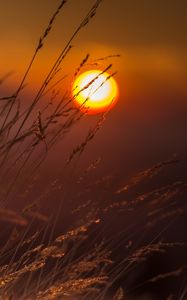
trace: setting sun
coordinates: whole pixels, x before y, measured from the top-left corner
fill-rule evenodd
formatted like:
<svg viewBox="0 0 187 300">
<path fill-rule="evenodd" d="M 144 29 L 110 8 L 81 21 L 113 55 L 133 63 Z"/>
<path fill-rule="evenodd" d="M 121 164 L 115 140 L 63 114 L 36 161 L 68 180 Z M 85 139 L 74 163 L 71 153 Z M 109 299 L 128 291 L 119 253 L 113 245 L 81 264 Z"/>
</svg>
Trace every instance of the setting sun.
<svg viewBox="0 0 187 300">
<path fill-rule="evenodd" d="M 73 85 L 73 94 L 76 106 L 80 107 L 80 110 L 85 111 L 89 114 L 95 114 L 100 113 L 112 108 L 115 104 L 117 100 L 118 92 L 118 88 L 116 82 L 113 77 L 111 77 L 108 73 L 97 70 L 91 70 L 81 74 L 75 81 Z"/>
</svg>

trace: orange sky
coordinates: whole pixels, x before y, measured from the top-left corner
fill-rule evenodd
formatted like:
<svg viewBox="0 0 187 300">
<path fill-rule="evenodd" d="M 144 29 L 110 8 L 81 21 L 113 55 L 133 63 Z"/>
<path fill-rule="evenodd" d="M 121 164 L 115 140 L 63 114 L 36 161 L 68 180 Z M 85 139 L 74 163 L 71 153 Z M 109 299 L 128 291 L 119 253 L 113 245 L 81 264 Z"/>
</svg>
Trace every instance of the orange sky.
<svg viewBox="0 0 187 300">
<path fill-rule="evenodd" d="M 70 72 L 76 68 L 88 52 L 93 59 L 113 54 L 121 54 L 121 58 L 117 58 L 104 62 L 103 66 L 111 62 L 114 64 L 113 71 L 118 71 L 116 78 L 119 85 L 120 95 L 119 101 L 110 117 L 109 121 L 96 139 L 95 146 L 98 138 L 100 145 L 99 151 L 107 145 L 120 144 L 111 151 L 112 163 L 117 166 L 122 164 L 117 162 L 122 153 L 130 163 L 129 156 L 132 162 L 140 162 L 139 155 L 147 159 L 147 151 L 154 159 L 159 160 L 159 153 L 164 155 L 164 159 L 170 154 L 187 146 L 185 142 L 185 121 L 184 112 L 187 107 L 186 103 L 187 89 L 186 81 L 187 75 L 187 53 L 186 33 L 187 26 L 186 11 L 187 1 L 162 0 L 147 0 L 105 0 L 99 8 L 96 16 L 81 32 L 73 42 L 73 47 L 64 64 L 63 69 L 65 74 Z M 37 44 L 39 38 L 60 1 L 56 0 L 25 0 L 7 0 L 1 3 L 0 18 L 1 56 L 0 77 L 9 71 L 15 71 L 14 75 L 1 87 L 3 96 L 13 92 L 20 80 Z M 55 25 L 39 55 L 28 79 L 27 91 L 35 93 L 42 80 L 68 39 L 95 0 L 69 0 L 56 20 Z M 66 86 L 71 87 L 72 82 L 67 79 Z"/>
<path fill-rule="evenodd" d="M 107 117 L 101 129 L 87 146 L 80 160 L 78 168 L 86 168 L 91 162 L 100 157 L 102 162 L 102 166 L 98 174 L 117 174 L 121 181 L 129 175 L 166 160 L 176 153 L 179 155 L 184 167 L 187 163 L 186 155 L 187 149 L 186 131 L 187 125 L 187 89 L 186 80 L 187 76 L 186 10 L 187 2 L 170 0 L 133 0 L 104 0 L 95 17 L 73 42 L 73 47 L 63 64 L 62 75 L 75 70 L 87 53 L 91 53 L 90 60 L 113 54 L 121 54 L 121 58 L 114 58 L 101 63 L 101 67 L 113 63 L 112 71 L 117 71 L 116 80 L 119 86 L 119 100 L 117 104 Z M 12 95 L 21 79 L 37 44 L 39 38 L 45 29 L 60 0 L 15 0 L 17 1 L 7 0 L 0 3 L 0 37 L 1 41 L 0 54 L 0 78 L 10 71 L 16 72 L 0 87 L 0 96 Z M 69 37 L 76 28 L 94 0 L 69 0 L 56 20 L 55 25 L 39 54 L 28 78 L 24 96 L 21 100 L 22 107 L 30 105 L 31 96 L 35 96 L 39 86 Z M 41 174 L 44 181 L 61 172 L 65 162 L 74 149 L 84 141 L 89 131 L 96 123 L 100 116 L 86 116 L 49 152 L 47 161 L 42 167 Z M 71 77 L 65 80 L 60 90 L 70 89 L 72 85 Z M 36 120 L 39 108 L 37 107 L 33 114 Z M 46 106 L 46 99 L 41 98 L 41 105 Z M 29 125 L 30 119 L 25 126 Z"/>
<path fill-rule="evenodd" d="M 187 5 L 185 1 L 158 1 L 153 1 L 143 0 L 141 1 L 105 0 L 98 10 L 97 15 L 83 31 L 78 36 L 73 43 L 74 47 L 65 65 L 65 70 L 71 70 L 77 66 L 86 53 L 90 53 L 93 58 L 119 53 L 123 56 L 119 59 L 113 59 L 114 67 L 118 72 L 117 78 L 120 83 L 120 88 L 123 94 L 125 85 L 132 93 L 134 89 L 147 90 L 147 86 L 164 87 L 172 86 L 175 89 L 186 90 L 187 54 L 186 32 L 187 24 L 185 13 Z M 25 1 L 21 0 L 15 1 L 8 0 L 1 3 L 0 22 L 1 47 L 0 52 L 1 57 L 0 76 L 3 76 L 6 72 L 14 70 L 17 73 L 11 78 L 11 82 L 18 83 L 31 56 L 37 43 L 38 39 L 45 28 L 50 17 L 59 3 L 59 1 L 55 0 Z M 94 1 L 92 0 L 83 0 L 79 1 L 71 0 L 66 5 L 56 20 L 55 25 L 38 58 L 32 72 L 33 76 L 31 81 L 40 81 L 50 67 L 67 40 L 80 21 Z"/>
</svg>

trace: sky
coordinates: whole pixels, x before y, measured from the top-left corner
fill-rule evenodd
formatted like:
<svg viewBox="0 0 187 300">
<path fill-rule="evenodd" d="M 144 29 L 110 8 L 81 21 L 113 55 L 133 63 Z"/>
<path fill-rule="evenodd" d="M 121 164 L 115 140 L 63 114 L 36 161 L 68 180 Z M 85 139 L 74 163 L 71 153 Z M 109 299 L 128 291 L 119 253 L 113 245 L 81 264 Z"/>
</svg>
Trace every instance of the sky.
<svg viewBox="0 0 187 300">
<path fill-rule="evenodd" d="M 186 65 L 186 49 L 187 45 L 186 36 L 186 1 L 152 1 L 144 0 L 140 1 L 120 0 L 105 0 L 98 11 L 96 17 L 80 34 L 74 44 L 75 48 L 73 54 L 75 58 L 81 53 L 88 52 L 93 56 L 114 53 L 119 53 L 123 55 L 120 60 L 119 77 L 125 75 L 129 81 L 138 81 L 137 84 L 144 85 L 146 84 L 145 80 L 152 80 L 165 81 L 165 84 L 174 84 L 176 88 L 185 89 Z M 1 39 L 1 74 L 9 70 L 14 70 L 19 74 L 23 71 L 25 66 L 34 50 L 37 41 L 59 2 L 55 0 L 25 1 L 21 0 L 15 1 L 8 0 L 1 3 L 0 33 Z M 58 18 L 54 29 L 46 45 L 43 56 L 53 58 L 55 54 L 63 45 L 65 41 L 70 35 L 93 2 L 92 0 L 82 1 L 69 0 Z"/>
<path fill-rule="evenodd" d="M 120 54 L 121 58 L 112 58 L 113 70 L 117 71 L 116 80 L 119 86 L 120 95 L 118 103 L 111 113 L 103 129 L 98 135 L 95 144 L 91 145 L 91 150 L 101 152 L 106 158 L 106 165 L 122 166 L 117 159 L 123 155 L 123 161 L 126 167 L 131 164 L 135 164 L 137 168 L 168 156 L 173 153 L 180 153 L 184 156 L 187 146 L 185 139 L 186 114 L 187 106 L 186 101 L 187 91 L 186 78 L 187 68 L 186 13 L 186 1 L 162 1 L 144 0 L 140 1 L 120 0 L 104 0 L 92 21 L 84 28 L 73 42 L 73 48 L 63 68 L 67 73 L 77 67 L 86 54 L 89 53 L 93 59 L 113 54 Z M 12 93 L 21 79 L 25 69 L 41 35 L 47 24 L 49 19 L 60 2 L 56 0 L 25 1 L 21 0 L 15 1 L 8 0 L 1 3 L 0 17 L 1 59 L 0 77 L 10 71 L 15 72 L 4 85 L 1 92 L 5 94 Z M 69 0 L 56 20 L 55 25 L 45 44 L 32 70 L 27 87 L 28 93 L 36 90 L 67 40 L 94 1 L 90 0 Z M 105 144 L 109 145 L 113 144 L 118 145 L 111 151 L 105 151 Z M 91 117 L 85 121 L 84 127 L 89 127 L 94 119 Z"/>
</svg>

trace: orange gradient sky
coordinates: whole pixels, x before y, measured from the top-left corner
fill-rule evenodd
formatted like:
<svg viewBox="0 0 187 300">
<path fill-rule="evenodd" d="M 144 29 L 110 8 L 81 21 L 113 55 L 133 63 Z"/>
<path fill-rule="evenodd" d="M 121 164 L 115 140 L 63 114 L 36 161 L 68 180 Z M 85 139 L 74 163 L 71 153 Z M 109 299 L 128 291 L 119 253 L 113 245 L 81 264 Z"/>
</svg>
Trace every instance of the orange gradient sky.
<svg viewBox="0 0 187 300">
<path fill-rule="evenodd" d="M 125 88 L 131 92 L 135 90 L 142 89 L 147 90 L 147 87 L 152 85 L 160 88 L 171 86 L 176 89 L 182 90 L 186 90 L 187 62 L 187 52 L 186 33 L 187 24 L 185 12 L 187 5 L 185 1 L 153 1 L 143 0 L 141 1 L 105 0 L 100 7 L 95 18 L 91 21 L 89 25 L 83 29 L 73 43 L 73 48 L 64 66 L 64 68 L 67 72 L 77 66 L 86 53 L 91 53 L 92 59 L 112 54 L 122 54 L 121 59 L 113 59 L 115 70 L 118 70 L 117 79 L 120 84 L 120 90 L 125 93 Z M 1 46 L 0 53 L 1 57 L 0 78 L 8 71 L 16 71 L 9 82 L 16 84 L 20 79 L 40 37 L 47 24 L 50 17 L 59 3 L 58 0 L 25 1 L 21 0 L 15 1 L 8 0 L 1 3 L 0 22 L 0 28 Z M 40 81 L 49 69 L 63 46 L 89 8 L 93 4 L 92 0 L 86 0 L 76 1 L 74 0 L 67 3 L 58 17 L 54 27 L 41 52 L 31 73 L 31 81 L 41 82 Z"/>
<path fill-rule="evenodd" d="M 187 87 L 186 83 L 187 73 L 187 21 L 186 17 L 187 1 L 162 0 L 147 0 L 105 0 L 100 6 L 96 15 L 72 43 L 73 47 L 63 65 L 63 71 L 66 75 L 77 67 L 88 52 L 91 60 L 113 54 L 121 54 L 121 57 L 101 62 L 100 68 L 106 67 L 108 63 L 113 63 L 112 72 L 118 71 L 115 77 L 119 87 L 120 98 L 103 130 L 97 135 L 95 144 L 99 143 L 98 153 L 103 153 L 116 168 L 146 161 L 148 157 L 154 161 L 158 161 L 161 155 L 165 158 L 173 152 L 185 151 L 187 147 L 185 135 L 187 102 Z M 0 19 L 0 37 L 1 41 L 0 54 L 0 78 L 9 71 L 15 72 L 1 87 L 1 95 L 8 95 L 14 92 L 34 51 L 40 37 L 59 3 L 59 0 L 25 0 L 7 0 L 1 2 Z M 39 55 L 28 79 L 27 93 L 37 93 L 37 87 L 42 81 L 66 42 L 90 7 L 95 2 L 92 0 L 70 0 L 65 6 L 56 20 L 55 25 Z M 72 87 L 72 82 L 68 77 L 65 82 L 65 87 Z M 119 159 L 122 155 L 125 157 L 122 165 Z M 110 145 L 117 145 L 114 149 L 110 149 Z M 107 144 L 108 152 L 104 151 Z M 92 118 L 85 125 L 90 124 Z M 98 152 L 93 148 L 94 153 Z"/>
</svg>

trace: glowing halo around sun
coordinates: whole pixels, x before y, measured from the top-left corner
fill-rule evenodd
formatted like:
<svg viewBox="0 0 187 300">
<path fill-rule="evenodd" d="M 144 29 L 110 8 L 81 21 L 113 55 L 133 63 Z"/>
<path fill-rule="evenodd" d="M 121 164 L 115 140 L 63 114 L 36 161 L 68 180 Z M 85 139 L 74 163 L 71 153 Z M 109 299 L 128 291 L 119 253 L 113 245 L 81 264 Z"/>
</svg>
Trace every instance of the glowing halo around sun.
<svg viewBox="0 0 187 300">
<path fill-rule="evenodd" d="M 117 84 L 113 77 L 109 74 L 100 70 L 91 70 L 83 73 L 76 79 L 73 85 L 72 90 L 73 95 L 75 104 L 80 110 L 88 114 L 96 114 L 107 111 L 114 107 L 117 101 L 118 95 L 118 89 Z"/>
</svg>

